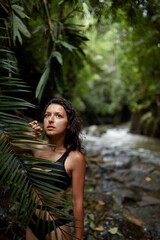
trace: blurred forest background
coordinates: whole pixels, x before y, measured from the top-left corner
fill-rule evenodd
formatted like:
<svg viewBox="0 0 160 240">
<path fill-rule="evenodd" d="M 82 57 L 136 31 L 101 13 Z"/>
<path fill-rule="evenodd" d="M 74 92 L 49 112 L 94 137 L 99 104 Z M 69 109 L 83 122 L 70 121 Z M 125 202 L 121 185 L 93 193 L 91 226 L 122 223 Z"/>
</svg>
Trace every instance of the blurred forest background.
<svg viewBox="0 0 160 240">
<path fill-rule="evenodd" d="M 16 92 L 10 94 L 15 97 L 24 99 L 37 106 L 36 111 L 32 108 L 15 113 L 22 114 L 31 118 L 40 120 L 43 108 L 47 101 L 56 96 L 62 96 L 70 100 L 83 116 L 85 125 L 96 124 L 105 124 L 109 123 L 116 124 L 131 120 L 131 131 L 149 136 L 160 137 L 160 59 L 160 4 L 158 0 L 149 1 L 145 0 L 129 0 L 125 1 L 119 0 L 82 0 L 76 1 L 58 0 L 54 1 L 50 0 L 27 0 L 0 0 L 1 44 L 1 67 L 3 64 L 3 71 L 1 68 L 0 75 L 4 77 L 8 64 L 11 64 L 10 74 L 22 79 L 29 86 L 30 92 L 20 92 L 18 86 Z M 15 71 L 15 65 L 19 67 Z M 13 88 L 9 84 L 8 79 L 8 87 Z M 0 91 L 4 95 L 8 93 Z M 12 51 L 12 55 L 8 52 Z"/>
</svg>

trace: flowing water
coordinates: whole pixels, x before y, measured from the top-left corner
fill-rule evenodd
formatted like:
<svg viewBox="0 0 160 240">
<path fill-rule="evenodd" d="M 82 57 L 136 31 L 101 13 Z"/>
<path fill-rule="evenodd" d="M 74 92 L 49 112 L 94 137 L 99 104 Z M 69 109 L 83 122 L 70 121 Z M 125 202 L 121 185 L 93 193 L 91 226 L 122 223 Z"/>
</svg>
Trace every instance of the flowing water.
<svg viewBox="0 0 160 240">
<path fill-rule="evenodd" d="M 102 221 L 99 221 L 100 227 L 103 226 L 104 231 L 98 234 L 97 232 L 97 238 L 90 239 L 120 240 L 160 240 L 160 157 L 160 139 L 151 138 L 144 136 L 132 134 L 129 131 L 129 125 L 113 127 L 109 126 L 90 126 L 84 130 L 84 138 L 86 151 L 91 160 L 92 165 L 91 170 L 93 171 L 91 175 L 88 175 L 89 183 L 93 185 L 93 182 L 97 179 L 98 183 L 92 193 L 94 197 L 97 201 L 101 198 L 102 201 L 106 202 L 104 211 L 109 211 L 110 215 Z M 117 226 L 122 236 L 115 235 L 112 235 L 108 233 L 108 229 Z M 91 196 L 91 190 L 89 190 L 89 196 Z M 93 155 L 96 158 L 94 163 Z M 86 235 L 91 232 L 89 229 Z M 99 162 L 96 163 L 97 159 Z"/>
<path fill-rule="evenodd" d="M 129 131 L 129 127 L 127 126 L 120 127 L 114 128 L 109 128 L 109 130 L 106 126 L 106 132 L 99 136 L 95 136 L 94 134 L 95 128 L 97 131 L 99 127 L 93 126 L 91 127 L 90 127 L 88 132 L 85 136 L 85 140 L 89 143 L 93 145 L 96 149 L 100 148 L 102 149 L 107 147 L 125 151 L 129 153 L 136 153 L 144 157 L 148 157 L 149 156 L 150 161 L 160 166 L 160 139 L 157 139 L 140 135 L 132 134 Z"/>
</svg>

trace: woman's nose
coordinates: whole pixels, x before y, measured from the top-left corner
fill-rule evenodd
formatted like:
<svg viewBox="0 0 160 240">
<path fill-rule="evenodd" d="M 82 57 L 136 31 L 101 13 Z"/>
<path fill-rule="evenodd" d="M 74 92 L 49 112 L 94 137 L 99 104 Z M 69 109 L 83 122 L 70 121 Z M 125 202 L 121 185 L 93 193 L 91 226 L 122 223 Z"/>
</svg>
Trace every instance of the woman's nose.
<svg viewBox="0 0 160 240">
<path fill-rule="evenodd" d="M 49 118 L 49 120 L 50 122 L 54 122 L 54 116 L 52 114 Z"/>
</svg>

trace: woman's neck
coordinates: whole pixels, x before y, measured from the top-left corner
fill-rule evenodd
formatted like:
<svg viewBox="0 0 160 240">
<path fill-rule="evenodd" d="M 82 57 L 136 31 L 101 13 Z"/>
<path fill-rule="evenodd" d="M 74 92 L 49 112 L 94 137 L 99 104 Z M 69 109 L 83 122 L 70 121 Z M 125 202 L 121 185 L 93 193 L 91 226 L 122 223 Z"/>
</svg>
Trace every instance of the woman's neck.
<svg viewBox="0 0 160 240">
<path fill-rule="evenodd" d="M 48 143 L 53 145 L 54 146 L 50 148 L 52 148 L 52 150 L 57 151 L 61 151 L 65 149 L 64 143 L 64 139 L 62 140 L 63 139 L 59 139 L 49 138 Z"/>
</svg>

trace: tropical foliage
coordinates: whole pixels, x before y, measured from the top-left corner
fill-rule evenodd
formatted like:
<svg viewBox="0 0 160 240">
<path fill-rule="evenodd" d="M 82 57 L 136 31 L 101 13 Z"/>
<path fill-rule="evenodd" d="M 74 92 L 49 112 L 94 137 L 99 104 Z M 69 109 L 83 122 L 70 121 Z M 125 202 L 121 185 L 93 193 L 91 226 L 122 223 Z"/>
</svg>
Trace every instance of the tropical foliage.
<svg viewBox="0 0 160 240">
<path fill-rule="evenodd" d="M 124 1 L 112 1 L 90 1 L 92 8 L 90 12 L 91 6 L 86 6 L 86 16 L 84 20 L 86 28 L 87 36 L 89 39 L 89 43 L 85 51 L 87 58 L 84 67 L 80 72 L 79 82 L 77 86 L 77 92 L 80 92 L 81 107 L 87 114 L 88 110 L 90 115 L 94 113 L 101 114 L 112 114 L 116 117 L 119 113 L 126 115 L 129 109 L 132 112 L 137 111 L 140 116 L 146 115 L 145 119 L 154 129 L 149 128 L 147 131 L 142 131 L 141 133 L 155 136 L 159 136 L 160 117 L 159 114 L 159 92 L 160 94 L 159 83 L 160 73 L 158 65 L 160 56 L 159 43 L 160 29 L 159 31 L 160 11 L 160 5 L 158 1 Z M 141 124 L 147 128 L 143 120 Z M 136 121 L 138 129 L 139 123 Z M 123 119 L 119 118 L 120 122 Z"/>
<path fill-rule="evenodd" d="M 119 19 L 123 28 L 121 36 L 121 53 L 119 56 L 120 61 L 121 79 L 125 83 L 130 94 L 128 101 L 129 106 L 132 111 L 136 111 L 136 120 L 132 122 L 132 129 L 133 131 L 151 136 L 160 137 L 160 125 L 159 102 L 160 89 L 159 84 L 160 73 L 159 69 L 160 49 L 159 41 L 160 33 L 159 25 L 160 21 L 160 6 L 159 1 L 155 0 L 153 1 L 128 1 L 124 3 L 123 1 L 112 1 L 112 6 L 113 20 Z"/>
<path fill-rule="evenodd" d="M 6 202 L 15 212 L 15 216 L 13 222 L 20 221 L 25 225 L 28 223 L 35 211 L 39 202 L 42 202 L 38 218 L 40 219 L 41 212 L 44 211 L 44 224 L 48 212 L 48 229 L 51 229 L 51 217 L 61 214 L 62 218 L 73 220 L 73 217 L 66 211 L 62 211 L 54 205 L 64 208 L 68 207 L 68 202 L 56 195 L 58 190 L 48 184 L 43 182 L 44 175 L 42 169 L 47 169 L 40 163 L 49 163 L 49 161 L 42 159 L 37 159 L 29 155 L 18 153 L 21 152 L 26 152 L 22 149 L 26 148 L 27 143 L 33 147 L 27 147 L 32 150 L 33 150 L 35 143 L 41 145 L 43 141 L 35 139 L 22 112 L 23 111 L 29 108 L 34 108 L 36 107 L 27 101 L 19 97 L 29 93 L 27 84 L 20 78 L 20 71 L 15 53 L 18 46 L 23 43 L 23 36 L 30 37 L 31 35 L 25 24 L 25 20 L 30 19 L 24 10 L 25 4 L 20 5 L 20 1 L 15 3 L 15 1 L 2 1 L 0 5 L 2 13 L 1 24 L 1 36 L 0 49 L 1 55 L 0 60 L 1 66 L 0 87 L 1 91 L 0 96 L 0 124 L 1 128 L 0 149 L 0 181 L 3 194 L 1 196 L 1 203 Z M 54 61 L 61 65 L 62 63 L 62 57 L 57 48 L 62 48 L 62 46 L 70 51 L 77 48 L 62 40 L 55 40 L 53 30 L 48 28 L 49 36 L 49 52 L 46 69 L 40 80 L 36 93 L 40 100 L 44 86 L 42 83 L 42 79 L 46 81 L 51 71 L 50 67 L 52 66 L 51 62 Z M 48 20 L 48 26 L 51 28 L 51 21 L 48 14 L 48 9 L 45 0 L 44 3 L 44 7 Z M 52 178 L 51 173 L 47 174 L 46 172 L 48 180 Z M 57 174 L 61 174 L 59 171 Z M 56 43 L 58 47 L 56 48 Z"/>
<path fill-rule="evenodd" d="M 159 3 L 155 0 L 151 2 L 145 1 L 116 1 L 112 0 L 108 1 L 98 1 L 71 1 L 70 4 L 66 1 L 29 1 L 28 5 L 25 1 L 17 2 L 18 8 L 14 1 L 7 2 L 2 0 L 1 11 L 7 22 L 8 35 L 10 28 L 13 33 L 13 41 L 16 45 L 15 51 L 20 68 L 24 70 L 20 74 L 32 87 L 32 93 L 25 96 L 35 102 L 34 92 L 41 105 L 53 96 L 62 95 L 72 100 L 75 105 L 78 109 L 86 114 L 88 107 L 97 114 L 114 114 L 123 111 L 124 107 L 128 108 L 132 111 L 145 108 L 159 103 L 159 72 L 158 68 L 159 50 Z M 18 43 L 23 41 L 23 47 Z M 88 92 L 93 95 L 90 99 Z M 14 19 L 11 25 L 10 19 Z M 101 60 L 96 58 L 100 56 Z"/>
</svg>

